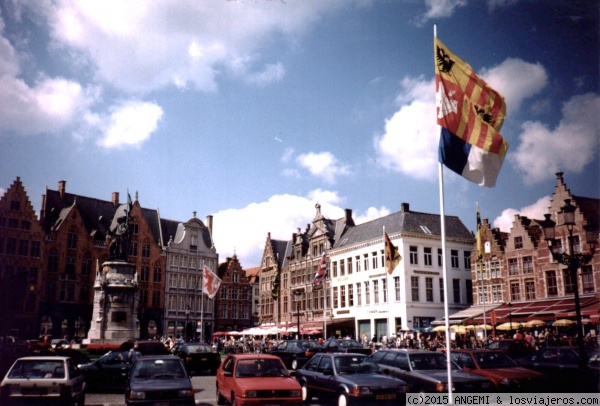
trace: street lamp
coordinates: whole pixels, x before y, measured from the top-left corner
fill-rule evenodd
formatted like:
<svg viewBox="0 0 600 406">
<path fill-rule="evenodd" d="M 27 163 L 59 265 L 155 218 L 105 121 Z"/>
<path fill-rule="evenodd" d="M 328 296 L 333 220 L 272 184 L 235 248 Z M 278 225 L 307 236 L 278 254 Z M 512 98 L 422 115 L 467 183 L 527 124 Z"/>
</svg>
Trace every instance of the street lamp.
<svg viewBox="0 0 600 406">
<path fill-rule="evenodd" d="M 187 305 L 185 310 L 186 320 L 184 332 L 186 339 L 188 336 L 188 327 L 189 317 L 191 309 L 189 305 Z"/>
<path fill-rule="evenodd" d="M 509 308 L 509 330 L 511 334 L 512 332 L 512 304 L 510 301 L 507 305 Z"/>
<path fill-rule="evenodd" d="M 302 297 L 303 292 L 301 289 L 297 289 L 293 291 L 293 294 L 295 298 L 297 306 L 297 329 L 298 339 L 300 339 L 300 301 Z"/>
<path fill-rule="evenodd" d="M 551 214 L 545 214 L 545 219 L 540 224 L 543 230 L 544 238 L 548 243 L 548 246 L 554 260 L 564 265 L 568 265 L 568 270 L 573 281 L 576 318 L 578 332 L 577 337 L 578 346 L 582 357 L 585 353 L 582 319 L 578 283 L 577 269 L 587 264 L 593 259 L 595 248 L 597 231 L 588 226 L 583 228 L 585 229 L 586 241 L 590 247 L 590 254 L 574 253 L 574 244 L 573 231 L 576 224 L 575 217 L 576 207 L 571 204 L 571 199 L 565 199 L 565 205 L 561 208 L 561 212 L 563 221 L 562 225 L 567 227 L 568 233 L 569 253 L 557 252 L 555 248 L 556 223 L 550 219 Z"/>
</svg>

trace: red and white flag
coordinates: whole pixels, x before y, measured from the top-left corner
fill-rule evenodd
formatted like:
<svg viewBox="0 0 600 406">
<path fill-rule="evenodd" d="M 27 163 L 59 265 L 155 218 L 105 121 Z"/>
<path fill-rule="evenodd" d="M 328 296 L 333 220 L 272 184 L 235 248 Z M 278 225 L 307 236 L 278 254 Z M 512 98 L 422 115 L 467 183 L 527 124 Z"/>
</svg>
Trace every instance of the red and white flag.
<svg viewBox="0 0 600 406">
<path fill-rule="evenodd" d="M 217 292 L 219 288 L 222 281 L 216 274 L 212 272 L 208 266 L 204 266 L 203 271 L 203 293 L 207 294 L 210 299 L 213 299 Z"/>
</svg>

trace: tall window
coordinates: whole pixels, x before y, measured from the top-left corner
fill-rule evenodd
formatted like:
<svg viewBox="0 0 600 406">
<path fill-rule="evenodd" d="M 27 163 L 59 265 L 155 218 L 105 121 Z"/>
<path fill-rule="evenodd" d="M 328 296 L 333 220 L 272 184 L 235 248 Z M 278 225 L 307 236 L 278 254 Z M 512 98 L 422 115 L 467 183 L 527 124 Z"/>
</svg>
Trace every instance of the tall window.
<svg viewBox="0 0 600 406">
<path fill-rule="evenodd" d="M 68 232 L 67 239 L 67 248 L 70 249 L 76 249 L 77 247 L 77 234 L 73 232 Z"/>
<path fill-rule="evenodd" d="M 470 270 L 471 268 L 471 260 L 470 262 L 471 251 L 465 251 L 463 252 L 464 258 L 464 266 L 465 270 Z"/>
<path fill-rule="evenodd" d="M 332 265 L 332 277 L 338 277 L 338 262 L 336 261 L 334 261 Z"/>
<path fill-rule="evenodd" d="M 398 277 L 394 277 L 394 281 L 395 299 L 396 301 L 400 301 L 401 299 L 400 280 L 400 278 Z"/>
<path fill-rule="evenodd" d="M 514 281 L 510 282 L 510 293 L 511 301 L 519 301 L 520 299 L 520 286 L 518 281 Z"/>
<path fill-rule="evenodd" d="M 458 250 L 451 250 L 451 267 L 455 269 L 458 269 L 459 267 L 459 254 Z"/>
<path fill-rule="evenodd" d="M 144 243 L 142 246 L 142 257 L 145 258 L 149 258 L 150 256 L 150 246 L 148 243 Z"/>
<path fill-rule="evenodd" d="M 349 283 L 348 288 L 348 306 L 353 308 L 354 304 L 353 289 L 353 285 Z M 349 263 L 350 265 L 350 260 Z"/>
<path fill-rule="evenodd" d="M 158 290 L 154 290 L 152 293 L 152 306 L 155 307 L 159 307 L 160 305 L 160 291 Z"/>
<path fill-rule="evenodd" d="M 347 259 L 347 271 L 348 275 L 351 275 L 353 270 L 352 258 L 350 257 L 348 258 Z"/>
<path fill-rule="evenodd" d="M 410 246 L 409 249 L 409 257 L 410 261 L 409 261 L 411 265 L 418 265 L 418 247 L 416 246 Z"/>
<path fill-rule="evenodd" d="M 430 247 L 424 247 L 424 265 L 427 266 L 432 266 L 432 248 Z"/>
<path fill-rule="evenodd" d="M 437 254 L 438 262 L 438 267 L 442 267 L 443 259 L 443 250 L 440 248 L 438 248 L 438 256 Z"/>
<path fill-rule="evenodd" d="M 373 283 L 373 293 L 374 301 L 373 299 L 374 304 L 378 304 L 379 302 L 379 282 L 378 280 L 374 280 Z"/>
<path fill-rule="evenodd" d="M 360 272 L 361 270 L 360 256 L 356 256 L 355 258 L 356 272 Z"/>
<path fill-rule="evenodd" d="M 467 304 L 473 304 L 473 288 L 472 281 L 471 279 L 467 279 L 465 280 L 466 286 L 466 290 Z"/>
<path fill-rule="evenodd" d="M 519 274 L 518 259 L 516 258 L 509 258 L 508 261 L 509 275 L 517 275 Z"/>
<path fill-rule="evenodd" d="M 527 274 L 529 273 L 533 273 L 533 260 L 532 256 L 525 256 L 522 258 L 523 266 L 523 273 Z"/>
<path fill-rule="evenodd" d="M 373 252 L 372 255 L 372 259 L 373 269 L 377 269 L 378 267 L 378 259 L 377 252 Z"/>
<path fill-rule="evenodd" d="M 346 307 L 346 291 L 345 286 L 340 286 L 340 307 L 342 308 Z"/>
<path fill-rule="evenodd" d="M 148 266 L 142 266 L 141 269 L 141 274 L 140 279 L 142 282 L 146 282 L 149 281 L 150 274 L 149 276 L 150 270 Z"/>
<path fill-rule="evenodd" d="M 430 277 L 426 277 L 425 280 L 426 284 L 425 288 L 426 296 L 426 301 L 428 302 L 432 302 L 434 301 L 433 294 L 433 278 Z"/>
<path fill-rule="evenodd" d="M 383 299 L 383 303 L 387 303 L 388 300 L 387 295 L 387 285 L 385 277 L 383 280 L 382 278 L 382 287 Z"/>
<path fill-rule="evenodd" d="M 154 267 L 153 282 L 158 283 L 160 283 L 162 279 L 162 271 L 160 267 Z"/>
<path fill-rule="evenodd" d="M 411 276 L 411 297 L 412 301 L 419 301 L 419 277 L 415 276 Z"/>
<path fill-rule="evenodd" d="M 525 299 L 529 301 L 535 299 L 535 283 L 533 279 L 526 279 L 525 282 Z"/>
<path fill-rule="evenodd" d="M 370 284 L 367 280 L 365 283 L 364 281 L 365 293 L 365 304 L 368 305 L 370 304 Z"/>
<path fill-rule="evenodd" d="M 454 303 L 461 303 L 460 281 L 459 279 L 453 279 L 453 293 Z"/>
<path fill-rule="evenodd" d="M 58 272 L 58 268 L 59 260 L 57 253 L 51 252 L 48 257 L 48 272 L 50 273 L 54 273 Z"/>
<path fill-rule="evenodd" d="M 564 269 L 563 272 L 563 280 L 565 292 L 565 294 L 569 295 L 570 294 L 574 294 L 574 284 L 573 273 L 568 269 Z"/>
<path fill-rule="evenodd" d="M 501 268 L 500 266 L 500 262 L 498 261 L 494 261 L 490 262 L 490 268 L 491 278 L 501 278 L 502 276 Z"/>
<path fill-rule="evenodd" d="M 443 302 L 444 302 L 444 290 L 445 290 L 444 286 L 444 282 L 443 278 L 441 278 L 440 277 L 439 282 L 440 301 Z"/>
<path fill-rule="evenodd" d="M 590 293 L 595 292 L 594 286 L 594 282 L 592 270 L 592 267 L 588 265 L 581 267 L 582 271 L 582 289 L 583 293 Z"/>
<path fill-rule="evenodd" d="M 345 261 L 346 260 L 342 259 L 340 261 L 340 276 L 345 276 Z"/>
<path fill-rule="evenodd" d="M 557 296 L 558 294 L 557 280 L 556 275 L 556 271 L 552 270 L 553 271 L 547 271 L 546 274 L 547 296 Z"/>
<path fill-rule="evenodd" d="M 369 270 L 369 267 L 368 254 L 364 254 L 363 256 L 363 260 L 364 270 L 367 271 Z"/>
<path fill-rule="evenodd" d="M 360 281 L 359 283 L 356 283 L 356 291 L 357 305 L 360 306 L 362 305 L 361 285 Z"/>
<path fill-rule="evenodd" d="M 334 308 L 338 308 L 338 298 L 339 300 L 338 293 L 338 288 L 339 287 L 335 286 L 333 288 L 333 306 Z"/>
</svg>

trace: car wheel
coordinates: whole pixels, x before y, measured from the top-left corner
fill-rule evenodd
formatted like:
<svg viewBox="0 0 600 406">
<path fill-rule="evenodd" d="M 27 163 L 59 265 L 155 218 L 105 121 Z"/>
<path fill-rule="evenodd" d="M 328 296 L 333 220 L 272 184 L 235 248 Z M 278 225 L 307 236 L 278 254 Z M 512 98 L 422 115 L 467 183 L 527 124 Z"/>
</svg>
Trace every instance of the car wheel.
<svg viewBox="0 0 600 406">
<path fill-rule="evenodd" d="M 225 405 L 227 402 L 224 396 L 222 396 L 219 390 L 218 386 L 217 385 L 216 390 L 217 404 L 220 405 Z"/>
<path fill-rule="evenodd" d="M 297 359 L 293 359 L 291 363 L 291 366 L 292 370 L 296 370 L 298 367 L 298 361 Z"/>
<path fill-rule="evenodd" d="M 338 393 L 337 402 L 337 406 L 347 406 L 350 404 L 349 399 L 346 393 L 342 391 L 343 392 Z"/>
<path fill-rule="evenodd" d="M 305 403 L 309 403 L 312 399 L 312 397 L 309 392 L 309 389 L 306 383 L 302 383 L 301 386 L 301 392 L 302 402 Z"/>
</svg>

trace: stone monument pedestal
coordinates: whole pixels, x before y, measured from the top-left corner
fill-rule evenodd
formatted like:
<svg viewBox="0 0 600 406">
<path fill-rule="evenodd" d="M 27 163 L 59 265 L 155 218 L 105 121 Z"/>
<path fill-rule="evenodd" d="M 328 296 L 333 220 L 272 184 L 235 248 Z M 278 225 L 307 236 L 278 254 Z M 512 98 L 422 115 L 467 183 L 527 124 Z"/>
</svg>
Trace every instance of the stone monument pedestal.
<svg viewBox="0 0 600 406">
<path fill-rule="evenodd" d="M 88 338 L 83 340 L 84 344 L 98 343 L 113 344 L 119 344 L 127 340 L 139 338 L 139 322 L 137 318 L 138 296 L 137 278 L 134 264 L 121 260 L 110 260 L 103 263 L 101 272 L 97 272 L 94 287 L 94 298 L 92 318 Z"/>
</svg>

